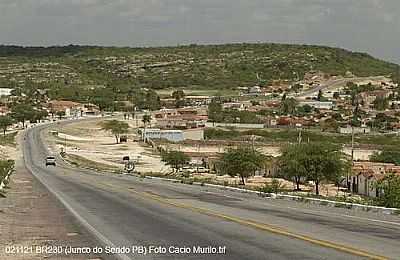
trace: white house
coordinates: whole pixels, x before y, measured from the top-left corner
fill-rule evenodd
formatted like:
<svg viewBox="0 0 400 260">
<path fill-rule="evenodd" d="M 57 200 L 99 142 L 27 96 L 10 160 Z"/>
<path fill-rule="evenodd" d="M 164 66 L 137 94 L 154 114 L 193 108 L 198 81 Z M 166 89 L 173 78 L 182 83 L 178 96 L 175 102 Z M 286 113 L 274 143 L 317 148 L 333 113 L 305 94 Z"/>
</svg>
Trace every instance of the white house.
<svg viewBox="0 0 400 260">
<path fill-rule="evenodd" d="M 141 128 L 142 133 L 142 137 L 147 140 L 148 139 L 165 139 L 169 141 L 175 142 L 179 142 L 184 140 L 184 135 L 183 131 L 179 130 L 171 130 L 151 129 L 146 129 L 144 132 Z"/>
<path fill-rule="evenodd" d="M 371 132 L 371 129 L 367 127 L 354 127 L 354 129 L 351 128 L 353 127 L 347 126 L 348 127 L 343 127 L 339 128 L 339 133 L 344 134 L 352 134 L 354 130 L 354 134 L 367 134 Z"/>
<path fill-rule="evenodd" d="M 11 96 L 11 93 L 13 89 L 9 88 L 0 88 L 0 96 Z"/>
<path fill-rule="evenodd" d="M 300 102 L 300 104 L 301 106 L 308 105 L 315 108 L 320 109 L 326 109 L 331 110 L 334 106 L 333 102 L 329 101 L 324 102 L 318 101 L 302 101 L 304 102 Z"/>
</svg>

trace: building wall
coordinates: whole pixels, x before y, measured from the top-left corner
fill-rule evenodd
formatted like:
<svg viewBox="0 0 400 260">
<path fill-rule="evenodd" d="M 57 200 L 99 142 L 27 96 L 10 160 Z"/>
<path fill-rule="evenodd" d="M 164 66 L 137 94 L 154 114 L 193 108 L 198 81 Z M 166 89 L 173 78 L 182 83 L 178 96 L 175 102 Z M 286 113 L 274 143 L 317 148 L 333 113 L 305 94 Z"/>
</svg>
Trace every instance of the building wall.
<svg viewBox="0 0 400 260">
<path fill-rule="evenodd" d="M 371 132 L 371 129 L 369 128 L 354 127 L 354 133 L 357 134 L 367 134 Z M 344 134 L 352 134 L 352 130 L 353 131 L 351 127 L 341 127 L 343 128 L 339 128 L 339 133 Z"/>
<path fill-rule="evenodd" d="M 231 127 L 235 128 L 252 129 L 262 129 L 264 128 L 264 124 L 249 124 L 231 123 L 217 123 L 207 122 L 206 125 L 206 127 Z"/>
<path fill-rule="evenodd" d="M 11 95 L 11 91 L 14 89 L 6 88 L 0 88 L 0 96 L 9 96 Z"/>
</svg>

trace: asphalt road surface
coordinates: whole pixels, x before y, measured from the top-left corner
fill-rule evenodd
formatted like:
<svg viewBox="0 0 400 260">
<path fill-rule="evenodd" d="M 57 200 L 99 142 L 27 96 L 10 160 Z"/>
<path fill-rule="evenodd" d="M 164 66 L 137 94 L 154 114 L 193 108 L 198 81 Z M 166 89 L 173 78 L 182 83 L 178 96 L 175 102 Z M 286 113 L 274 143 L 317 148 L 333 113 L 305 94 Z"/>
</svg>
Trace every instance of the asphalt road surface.
<svg viewBox="0 0 400 260">
<path fill-rule="evenodd" d="M 367 77 L 351 78 L 347 78 L 330 80 L 325 83 L 318 86 L 309 90 L 299 93 L 301 94 L 296 95 L 296 98 L 304 98 L 308 96 L 315 95 L 317 95 L 320 90 L 326 90 L 346 85 L 346 83 L 350 82 L 354 82 L 368 80 L 374 80 L 378 81 L 380 80 L 384 80 L 385 77 L 381 76 L 376 76 L 378 77 Z"/>
<path fill-rule="evenodd" d="M 231 259 L 244 260 L 269 259 L 273 260 L 286 259 L 400 259 L 400 218 L 396 216 L 382 215 L 375 213 L 312 205 L 296 202 L 263 198 L 252 195 L 240 194 L 202 186 L 189 185 L 123 175 L 119 176 L 99 173 L 74 168 L 66 164 L 59 158 L 57 167 L 45 167 L 44 160 L 48 152 L 42 137 L 43 133 L 49 130 L 46 126 L 41 126 L 27 130 L 23 148 L 26 166 L 93 235 L 99 245 L 105 250 L 107 246 L 121 251 L 116 254 L 109 254 L 110 258 L 129 259 Z M 147 251 L 131 252 L 134 246 L 144 246 Z M 211 247 L 219 252 L 213 253 Z"/>
</svg>

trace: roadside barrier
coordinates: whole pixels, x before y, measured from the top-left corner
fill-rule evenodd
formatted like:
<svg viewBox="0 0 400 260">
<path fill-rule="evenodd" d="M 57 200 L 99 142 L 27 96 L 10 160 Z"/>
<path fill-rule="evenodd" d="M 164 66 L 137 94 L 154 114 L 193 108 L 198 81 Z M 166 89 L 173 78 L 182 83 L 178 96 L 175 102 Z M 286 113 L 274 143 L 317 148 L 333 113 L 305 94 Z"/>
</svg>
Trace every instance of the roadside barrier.
<svg viewBox="0 0 400 260">
<path fill-rule="evenodd" d="M 193 185 L 203 186 L 210 187 L 222 190 L 226 190 L 234 192 L 250 194 L 255 196 L 273 199 L 280 199 L 289 200 L 323 206 L 330 207 L 343 208 L 355 210 L 359 210 L 369 212 L 373 212 L 391 215 L 400 215 L 400 209 L 396 208 L 388 208 L 376 206 L 365 205 L 354 203 L 342 202 L 323 199 L 313 198 L 292 195 L 269 193 L 258 191 L 250 190 L 220 185 L 196 182 L 193 182 Z M 176 183 L 180 183 L 180 180 L 175 179 L 171 179 L 159 177 L 145 176 L 149 179 L 154 179 Z"/>
</svg>

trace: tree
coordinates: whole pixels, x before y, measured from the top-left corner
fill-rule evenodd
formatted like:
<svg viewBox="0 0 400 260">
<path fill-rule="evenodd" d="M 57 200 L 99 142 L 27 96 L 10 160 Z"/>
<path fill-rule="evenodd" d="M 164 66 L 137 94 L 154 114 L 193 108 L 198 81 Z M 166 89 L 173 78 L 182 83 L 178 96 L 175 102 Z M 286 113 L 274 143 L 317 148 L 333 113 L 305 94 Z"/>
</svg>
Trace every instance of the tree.
<svg viewBox="0 0 400 260">
<path fill-rule="evenodd" d="M 33 107 L 31 105 L 27 104 L 18 104 L 14 106 L 13 106 L 11 110 L 11 117 L 18 122 L 20 122 L 24 125 L 22 126 L 25 127 L 25 121 L 28 120 L 33 120 L 35 116 L 35 111 Z"/>
<path fill-rule="evenodd" d="M 147 125 L 149 122 L 150 124 L 152 119 L 151 115 L 147 114 L 145 114 L 144 116 L 143 114 L 142 120 L 144 127 L 143 139 L 145 139 L 145 134 Z M 143 140 L 145 141 L 147 140 Z"/>
<path fill-rule="evenodd" d="M 65 111 L 60 111 L 62 110 L 56 112 L 57 117 L 58 115 L 59 120 L 61 120 L 63 116 L 64 117 L 66 115 Z"/>
<path fill-rule="evenodd" d="M 325 97 L 323 97 L 323 93 L 322 90 L 319 90 L 317 98 L 318 101 L 323 101 L 321 100 Z"/>
<path fill-rule="evenodd" d="M 253 175 L 254 175 L 255 171 L 262 168 L 265 160 L 265 156 L 258 151 L 250 147 L 240 147 L 236 149 L 230 149 L 222 155 L 219 163 L 219 167 L 222 173 L 228 174 L 233 177 L 238 176 L 240 177 L 243 185 L 245 185 L 245 179 Z"/>
<path fill-rule="evenodd" d="M 336 132 L 338 130 L 339 126 L 338 122 L 333 118 L 329 118 L 321 122 L 321 130 L 324 131 L 332 131 Z"/>
<path fill-rule="evenodd" d="M 280 109 L 282 114 L 294 114 L 296 109 L 296 107 L 298 104 L 298 102 L 293 98 L 287 98 L 281 102 L 281 104 Z"/>
<path fill-rule="evenodd" d="M 303 178 L 304 178 L 315 183 L 315 190 L 317 195 L 319 195 L 319 186 L 322 181 L 331 181 L 337 183 L 339 178 L 343 176 L 348 166 L 346 161 L 339 147 L 334 145 L 321 143 L 309 143 L 305 144 L 297 144 L 284 149 L 284 153 L 280 161 L 283 168 L 286 178 L 294 178 L 297 183 Z"/>
<path fill-rule="evenodd" d="M 374 162 L 391 163 L 395 164 L 399 166 L 400 166 L 400 151 L 393 151 L 385 150 L 381 152 L 375 152 L 371 155 L 370 160 Z"/>
<path fill-rule="evenodd" d="M 152 118 L 151 115 L 147 114 L 145 114 L 144 116 L 143 114 L 142 121 L 143 123 L 146 128 L 146 126 L 147 124 L 151 122 Z"/>
<path fill-rule="evenodd" d="M 35 111 L 35 112 L 32 119 L 34 120 L 32 121 L 39 122 L 48 116 L 48 112 L 45 110 L 39 110 Z"/>
<path fill-rule="evenodd" d="M 381 111 L 386 110 L 389 106 L 389 102 L 387 98 L 383 97 L 378 97 L 374 100 L 373 104 L 375 109 Z"/>
<path fill-rule="evenodd" d="M 294 145 L 289 145 L 282 148 L 281 151 L 282 154 L 279 159 L 280 170 L 281 176 L 288 180 L 294 181 L 297 191 L 301 190 L 300 185 L 301 181 L 306 178 L 307 174 L 304 167 L 300 163 L 300 156 L 302 156 L 302 150 L 303 146 L 296 144 Z"/>
<path fill-rule="evenodd" d="M 340 95 L 340 93 L 338 92 L 334 92 L 333 95 L 334 100 L 335 99 L 339 99 Z"/>
<path fill-rule="evenodd" d="M 221 103 L 217 102 L 214 99 L 208 106 L 208 116 L 210 121 L 213 122 L 218 122 L 222 121 L 223 115 L 223 109 Z"/>
<path fill-rule="evenodd" d="M 176 171 L 180 168 L 189 163 L 190 162 L 190 158 L 185 153 L 178 151 L 171 151 L 167 152 L 163 152 L 161 155 L 163 163 L 164 162 Z"/>
<path fill-rule="evenodd" d="M 119 143 L 120 137 L 122 134 L 126 134 L 128 132 L 129 126 L 126 122 L 124 122 L 116 120 L 109 120 L 100 123 L 103 130 L 108 131 L 109 131 L 115 136 L 117 145 Z"/>
<path fill-rule="evenodd" d="M 338 146 L 333 145 L 329 144 L 317 143 L 311 143 L 309 144 L 302 144 L 302 153 L 300 159 L 300 167 L 304 168 L 304 169 L 307 174 L 307 179 L 315 183 L 315 187 L 316 195 L 319 195 L 319 186 L 322 181 L 331 181 L 337 183 L 339 178 L 344 175 L 345 171 L 347 167 L 346 162 L 343 155 Z"/>
<path fill-rule="evenodd" d="M 379 195 L 377 199 L 378 204 L 385 207 L 396 208 L 400 208 L 400 175 L 394 174 L 393 173 L 387 175 L 382 179 L 378 181 L 376 185 L 376 189 L 378 190 Z"/>
<path fill-rule="evenodd" d="M 11 117 L 7 116 L 0 116 L 0 129 L 4 130 L 3 131 L 4 136 L 5 135 L 8 128 L 9 127 L 13 124 L 13 121 Z"/>
<path fill-rule="evenodd" d="M 173 98 L 178 101 L 179 100 L 183 99 L 185 96 L 185 94 L 183 90 L 177 90 L 172 93 L 172 98 Z"/>
</svg>

